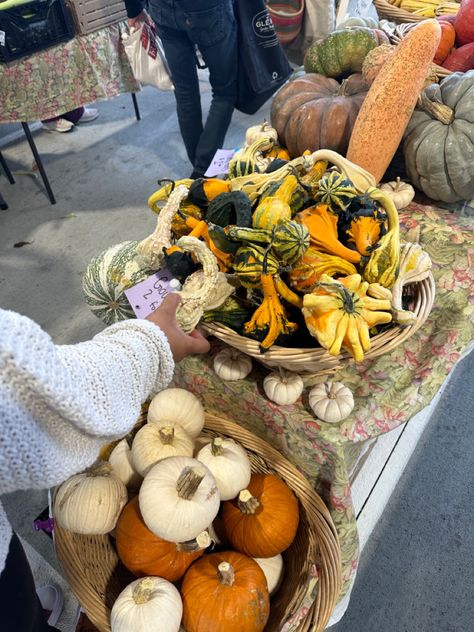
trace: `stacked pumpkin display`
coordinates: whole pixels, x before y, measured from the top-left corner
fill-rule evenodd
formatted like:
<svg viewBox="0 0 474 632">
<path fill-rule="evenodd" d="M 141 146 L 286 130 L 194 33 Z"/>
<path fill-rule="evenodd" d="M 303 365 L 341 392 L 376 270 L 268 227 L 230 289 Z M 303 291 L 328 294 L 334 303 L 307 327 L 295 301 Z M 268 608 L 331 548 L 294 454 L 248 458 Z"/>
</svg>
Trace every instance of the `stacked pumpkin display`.
<svg viewBox="0 0 474 632">
<path fill-rule="evenodd" d="M 202 435 L 204 412 L 195 395 L 181 389 L 166 389 L 153 398 L 148 411 L 148 422 L 131 438 L 131 449 L 125 439 L 114 447 L 108 461 L 66 481 L 55 493 L 54 514 L 59 526 L 77 533 L 104 534 L 113 530 L 118 555 L 123 564 L 138 578 L 125 588 L 115 602 L 111 612 L 112 632 L 177 632 L 184 629 L 188 632 L 230 631 L 261 632 L 268 621 L 271 595 L 277 590 L 283 575 L 283 553 L 295 539 L 299 521 L 298 501 L 289 487 L 276 475 L 252 473 L 248 454 L 239 444 L 225 437 Z M 127 487 L 132 499 L 127 501 Z"/>
</svg>

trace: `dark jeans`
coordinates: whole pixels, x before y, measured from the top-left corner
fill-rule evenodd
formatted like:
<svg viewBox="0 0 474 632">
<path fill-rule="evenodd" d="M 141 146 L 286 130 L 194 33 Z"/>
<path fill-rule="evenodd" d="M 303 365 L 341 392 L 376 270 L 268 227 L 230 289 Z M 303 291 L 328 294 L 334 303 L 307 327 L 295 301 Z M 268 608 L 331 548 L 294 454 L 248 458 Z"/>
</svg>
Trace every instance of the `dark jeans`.
<svg viewBox="0 0 474 632">
<path fill-rule="evenodd" d="M 195 172 L 203 174 L 209 165 L 217 149 L 222 148 L 227 130 L 231 120 L 236 98 L 237 63 L 237 30 L 231 0 L 150 0 L 149 11 L 156 24 L 158 33 L 162 41 L 174 84 L 178 119 L 181 133 L 189 159 L 193 165 Z M 209 79 L 212 90 L 212 99 L 207 120 L 203 126 L 200 94 L 195 52 L 195 44 L 199 47 L 203 58 L 209 69 Z"/>
<path fill-rule="evenodd" d="M 34 582 L 30 567 L 23 548 L 18 537 L 14 534 L 11 541 L 5 567 L 0 576 L 0 631 L 5 632 L 60 632 L 57 628 L 52 627 L 47 624 L 40 602 L 37 596 Z"/>
<path fill-rule="evenodd" d="M 78 122 L 84 113 L 84 107 L 82 106 L 80 107 L 65 113 L 60 116 L 48 119 L 41 122 L 50 122 L 60 119 L 58 118 L 63 118 L 73 123 L 74 124 L 78 123 Z"/>
</svg>

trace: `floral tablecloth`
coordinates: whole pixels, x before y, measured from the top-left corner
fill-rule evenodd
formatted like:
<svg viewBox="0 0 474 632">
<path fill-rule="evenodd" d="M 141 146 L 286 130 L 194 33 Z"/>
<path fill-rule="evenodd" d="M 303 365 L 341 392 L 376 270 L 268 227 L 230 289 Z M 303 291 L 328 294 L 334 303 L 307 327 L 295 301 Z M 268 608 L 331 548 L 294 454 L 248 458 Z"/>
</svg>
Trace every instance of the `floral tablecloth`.
<svg viewBox="0 0 474 632">
<path fill-rule="evenodd" d="M 140 88 L 134 77 L 120 38 L 121 25 L 114 25 L 84 36 L 78 36 L 67 42 L 8 64 L 0 64 L 0 122 L 5 123 L 36 121 L 54 117 L 85 104 L 112 97 L 125 92 L 137 92 Z"/>
<path fill-rule="evenodd" d="M 322 422 L 312 415 L 305 394 L 295 405 L 280 407 L 265 398 L 261 383 L 268 370 L 254 362 L 254 370 L 246 380 L 225 383 L 217 378 L 212 369 L 212 358 L 222 346 L 221 342 L 214 342 L 209 357 L 190 357 L 181 363 L 175 373 L 175 385 L 187 388 L 196 393 L 207 409 L 232 418 L 276 447 L 305 474 L 328 504 L 340 538 L 343 567 L 343 596 L 351 587 L 358 566 L 359 551 L 356 521 L 351 496 L 348 455 L 355 444 L 366 441 L 390 430 L 407 421 L 429 404 L 448 375 L 474 338 L 474 218 L 431 207 L 414 204 L 400 216 L 404 231 L 419 231 L 419 241 L 432 258 L 436 289 L 435 305 L 426 323 L 416 334 L 388 354 L 359 364 L 350 363 L 331 377 L 349 386 L 355 395 L 355 408 L 353 414 L 343 422 L 333 425 Z"/>
</svg>

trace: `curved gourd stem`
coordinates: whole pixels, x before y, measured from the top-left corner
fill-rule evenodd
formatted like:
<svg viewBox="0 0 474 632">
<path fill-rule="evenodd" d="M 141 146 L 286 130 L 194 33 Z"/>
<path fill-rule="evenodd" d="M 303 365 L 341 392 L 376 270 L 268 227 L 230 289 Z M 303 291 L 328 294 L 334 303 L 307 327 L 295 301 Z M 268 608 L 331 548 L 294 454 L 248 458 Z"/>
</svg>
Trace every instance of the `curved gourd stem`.
<svg viewBox="0 0 474 632">
<path fill-rule="evenodd" d="M 359 193 L 363 193 L 371 187 L 375 187 L 377 183 L 374 177 L 368 172 L 354 163 L 334 151 L 325 149 L 320 149 L 305 157 L 312 165 L 319 161 L 326 161 L 336 166 L 347 178 L 351 180 L 354 186 Z"/>
</svg>

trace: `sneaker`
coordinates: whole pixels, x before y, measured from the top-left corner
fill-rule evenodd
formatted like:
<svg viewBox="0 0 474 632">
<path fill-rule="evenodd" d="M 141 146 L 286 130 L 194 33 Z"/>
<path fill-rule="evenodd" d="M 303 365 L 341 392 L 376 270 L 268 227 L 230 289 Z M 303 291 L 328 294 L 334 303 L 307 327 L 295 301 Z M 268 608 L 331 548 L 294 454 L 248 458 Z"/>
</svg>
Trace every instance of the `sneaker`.
<svg viewBox="0 0 474 632">
<path fill-rule="evenodd" d="M 73 123 L 63 118 L 59 118 L 55 120 L 47 122 L 43 122 L 43 126 L 49 131 L 54 131 L 64 133 L 71 131 L 74 126 Z"/>
<path fill-rule="evenodd" d="M 84 108 L 84 112 L 80 119 L 79 119 L 78 123 L 86 123 L 90 122 L 94 120 L 99 116 L 99 112 L 97 109 L 93 108 Z"/>
<path fill-rule="evenodd" d="M 48 625 L 53 626 L 57 623 L 63 609 L 64 599 L 62 590 L 57 586 L 50 584 L 36 588 L 36 592 L 41 603 L 43 610 L 48 617 L 47 621 Z"/>
</svg>

